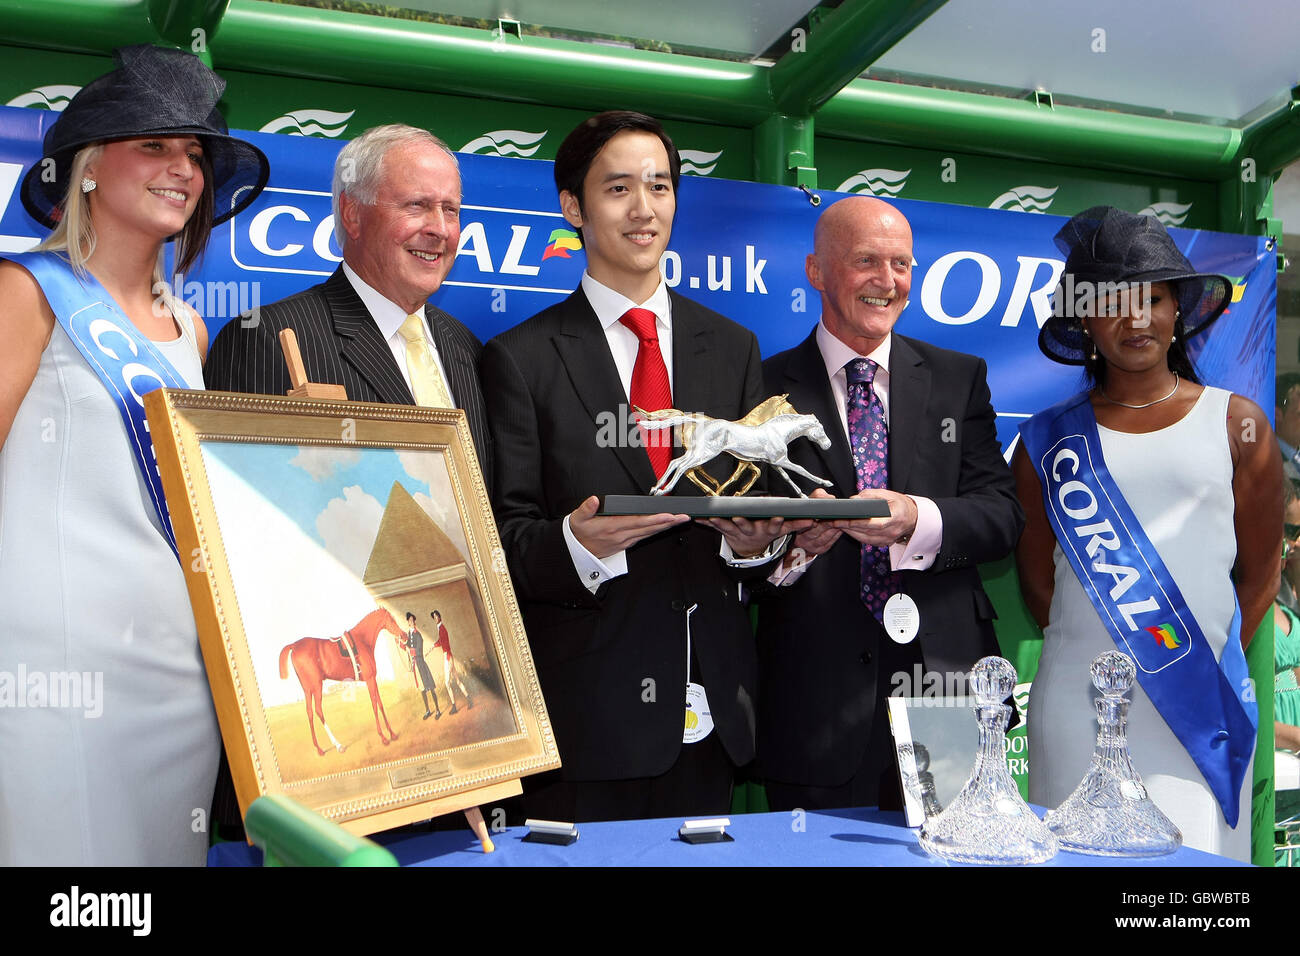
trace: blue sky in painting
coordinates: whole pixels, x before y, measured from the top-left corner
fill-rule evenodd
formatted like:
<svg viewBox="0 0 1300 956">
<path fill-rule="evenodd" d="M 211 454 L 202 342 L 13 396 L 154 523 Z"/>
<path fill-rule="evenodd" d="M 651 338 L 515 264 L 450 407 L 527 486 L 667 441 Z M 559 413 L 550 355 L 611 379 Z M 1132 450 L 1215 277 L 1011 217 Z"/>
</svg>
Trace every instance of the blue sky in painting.
<svg viewBox="0 0 1300 956">
<path fill-rule="evenodd" d="M 396 480 L 412 493 L 431 493 L 428 483 L 411 476 L 403 466 L 396 450 L 358 446 L 308 446 L 206 441 L 203 452 L 221 461 L 281 511 L 316 542 L 326 544 L 317 526 L 317 518 L 332 499 L 341 499 L 345 488 L 358 487 L 381 503 L 387 502 L 392 485 Z"/>
</svg>

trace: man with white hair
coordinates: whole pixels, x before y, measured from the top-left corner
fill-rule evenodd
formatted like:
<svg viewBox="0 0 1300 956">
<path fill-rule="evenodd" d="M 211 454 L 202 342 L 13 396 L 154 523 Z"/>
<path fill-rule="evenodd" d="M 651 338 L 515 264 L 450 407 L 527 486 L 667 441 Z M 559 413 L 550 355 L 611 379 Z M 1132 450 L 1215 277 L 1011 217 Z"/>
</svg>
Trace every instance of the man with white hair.
<svg viewBox="0 0 1300 956">
<path fill-rule="evenodd" d="M 344 385 L 350 400 L 464 408 L 486 483 L 491 488 L 492 450 L 482 395 L 476 371 L 481 343 L 463 324 L 426 301 L 439 287 L 451 268 L 458 250 L 462 185 L 456 158 L 446 144 L 426 130 L 396 124 L 372 128 L 347 144 L 336 159 L 332 188 L 335 233 L 343 253 L 343 263 L 327 281 L 227 324 L 214 341 L 204 374 L 209 389 L 284 395 L 291 386 L 277 337 L 283 328 L 295 329 L 309 381 Z"/>
</svg>

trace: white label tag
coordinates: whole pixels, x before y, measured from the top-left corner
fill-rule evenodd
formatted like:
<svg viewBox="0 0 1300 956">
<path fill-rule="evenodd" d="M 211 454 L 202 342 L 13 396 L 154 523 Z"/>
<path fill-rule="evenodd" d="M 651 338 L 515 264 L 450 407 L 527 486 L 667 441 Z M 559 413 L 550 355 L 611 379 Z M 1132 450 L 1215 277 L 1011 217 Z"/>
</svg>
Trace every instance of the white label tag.
<svg viewBox="0 0 1300 956">
<path fill-rule="evenodd" d="M 712 732 L 714 724 L 705 689 L 694 681 L 687 685 L 685 708 L 685 723 L 682 741 L 687 744 L 697 742 L 705 738 Z"/>
<path fill-rule="evenodd" d="M 908 594 L 896 593 L 889 598 L 883 610 L 883 626 L 891 639 L 900 644 L 910 643 L 917 635 L 919 630 L 919 610 L 914 600 Z"/>
</svg>

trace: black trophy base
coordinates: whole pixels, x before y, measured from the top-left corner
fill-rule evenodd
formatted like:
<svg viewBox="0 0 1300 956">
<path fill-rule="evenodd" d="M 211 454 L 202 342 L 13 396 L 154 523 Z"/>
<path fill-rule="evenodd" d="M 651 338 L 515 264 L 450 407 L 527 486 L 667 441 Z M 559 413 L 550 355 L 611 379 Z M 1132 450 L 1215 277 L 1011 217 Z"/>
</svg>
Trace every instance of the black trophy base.
<svg viewBox="0 0 1300 956">
<path fill-rule="evenodd" d="M 759 519 L 779 517 L 792 519 L 847 520 L 890 516 L 889 506 L 884 499 L 793 498 L 772 496 L 736 497 L 658 496 L 606 495 L 602 503 L 601 514 L 611 516 L 666 514 L 683 514 L 693 517 L 743 517 L 749 519 Z"/>
</svg>

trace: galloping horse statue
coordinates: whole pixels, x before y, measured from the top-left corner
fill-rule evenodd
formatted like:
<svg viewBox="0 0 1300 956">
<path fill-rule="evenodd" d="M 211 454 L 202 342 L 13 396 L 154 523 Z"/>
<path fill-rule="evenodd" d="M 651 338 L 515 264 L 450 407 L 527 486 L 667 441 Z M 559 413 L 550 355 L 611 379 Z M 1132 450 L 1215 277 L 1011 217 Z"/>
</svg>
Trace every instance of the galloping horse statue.
<svg viewBox="0 0 1300 956">
<path fill-rule="evenodd" d="M 680 426 L 685 452 L 672 461 L 651 491 L 654 495 L 667 494 L 684 475 L 709 495 L 720 496 L 748 469 L 750 478 L 735 494 L 742 495 L 750 489 L 761 473 L 756 461 L 771 465 L 800 497 L 808 497 L 787 474 L 786 468 L 827 488 L 833 483 L 813 474 L 789 459 L 787 444 L 796 438 L 806 436 L 825 450 L 832 444 L 816 416 L 798 414 L 783 395 L 769 398 L 738 421 L 716 419 L 701 413 L 688 413 L 673 409 L 642 413 L 641 426 L 651 430 Z M 719 484 L 701 467 L 724 451 L 738 460 L 737 468 L 728 479 Z"/>
<path fill-rule="evenodd" d="M 291 661 L 303 689 L 312 740 L 320 756 L 326 753 L 318 744 L 314 726 L 313 709 L 338 753 L 345 750 L 330 730 L 324 718 L 322 706 L 322 687 L 324 679 L 343 681 L 363 680 L 366 684 L 375 717 L 376 729 L 385 747 L 399 736 L 391 729 L 376 683 L 375 649 L 382 631 L 387 630 L 398 638 L 404 633 L 391 613 L 378 607 L 337 640 L 305 637 L 282 648 L 279 657 L 280 679 L 288 678 L 287 664 Z M 354 657 L 348 658 L 340 649 L 340 641 L 350 641 Z"/>
</svg>

